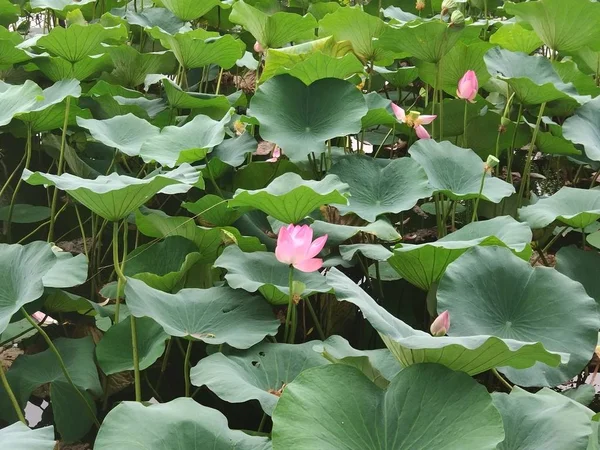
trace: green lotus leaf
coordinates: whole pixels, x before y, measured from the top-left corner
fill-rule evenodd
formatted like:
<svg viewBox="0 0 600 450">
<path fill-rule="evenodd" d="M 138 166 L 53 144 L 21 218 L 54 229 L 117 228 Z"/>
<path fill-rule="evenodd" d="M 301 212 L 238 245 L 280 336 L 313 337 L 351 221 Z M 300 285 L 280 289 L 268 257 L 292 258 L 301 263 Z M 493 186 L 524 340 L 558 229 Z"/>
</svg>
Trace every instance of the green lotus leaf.
<svg viewBox="0 0 600 450">
<path fill-rule="evenodd" d="M 600 137 L 597 126 L 600 120 L 600 97 L 597 97 L 576 110 L 574 115 L 565 121 L 562 128 L 564 137 L 575 143 L 583 146 L 586 156 L 593 161 L 600 161 Z"/>
<path fill-rule="evenodd" d="M 106 28 L 97 22 L 96 24 L 85 25 L 73 24 L 67 28 L 59 27 L 52 28 L 50 32 L 38 39 L 35 45 L 41 47 L 54 56 L 58 56 L 71 63 L 75 63 L 82 60 L 87 56 L 105 53 L 105 48 L 101 45 L 110 41 L 120 42 L 127 39 L 127 31 L 124 26 L 120 26 Z"/>
<path fill-rule="evenodd" d="M 265 58 L 265 66 L 260 79 L 261 83 L 276 75 L 287 74 L 299 79 L 308 85 L 319 79 L 326 78 L 336 78 L 345 79 L 354 74 L 364 71 L 363 65 L 352 53 L 352 45 L 349 41 L 335 42 L 332 37 L 328 37 L 280 49 L 269 49 Z"/>
<path fill-rule="evenodd" d="M 523 368 L 530 367 L 538 361 L 555 366 L 563 360 L 568 360 L 568 355 L 551 352 L 545 349 L 541 343 L 511 339 L 505 339 L 492 335 L 482 335 L 475 332 L 463 337 L 434 337 L 427 333 L 414 329 L 387 311 L 368 295 L 364 290 L 336 268 L 332 268 L 327 275 L 327 282 L 335 291 L 338 301 L 347 301 L 356 305 L 365 317 L 380 335 L 387 347 L 404 367 L 423 362 L 436 362 L 444 365 L 451 369 L 474 375 L 499 366 L 509 366 Z M 480 303 L 475 307 L 478 311 L 486 307 Z M 452 327 L 454 327 L 454 317 L 451 312 Z"/>
<path fill-rule="evenodd" d="M 498 139 L 498 130 L 502 121 L 502 115 L 489 110 L 483 115 L 475 115 L 468 117 L 467 136 L 467 143 L 466 147 L 472 149 L 481 157 L 486 159 L 488 155 L 495 155 L 495 149 L 497 144 L 500 152 L 510 148 L 520 148 L 531 142 L 531 129 L 522 121 L 517 129 L 515 122 L 504 120 L 505 132 L 501 133 Z M 444 102 L 444 115 L 447 111 L 451 111 L 455 108 L 448 108 L 448 102 Z M 446 136 L 447 127 L 446 123 L 449 120 L 444 120 L 444 136 Z M 455 116 L 450 116 L 450 122 L 456 120 Z M 513 134 L 515 137 L 513 147 Z M 453 103 L 459 100 L 452 100 Z M 464 111 L 464 100 L 463 103 L 463 113 Z"/>
<path fill-rule="evenodd" d="M 54 430 L 52 426 L 48 426 L 41 428 L 31 429 L 26 425 L 20 422 L 16 422 L 0 430 L 0 441 L 8 448 L 15 450 L 54 450 L 56 443 L 54 439 Z"/>
<path fill-rule="evenodd" d="M 582 405 L 586 406 L 591 404 L 595 397 L 596 392 L 594 386 L 588 384 L 584 384 L 577 387 L 570 388 L 561 392 L 561 394 L 570 399 Z"/>
<path fill-rule="evenodd" d="M 499 179 L 486 174 L 483 189 L 480 195 L 481 182 L 484 172 L 484 162 L 472 150 L 458 147 L 447 141 L 439 142 L 430 139 L 417 141 L 409 151 L 412 158 L 424 168 L 433 191 L 442 193 L 452 200 L 465 200 L 479 197 L 493 203 L 499 203 L 503 198 L 511 196 L 515 191 L 513 186 Z"/>
<path fill-rule="evenodd" d="M 528 261 L 532 253 L 530 243 L 532 239 L 532 234 L 528 225 L 518 222 L 509 216 L 500 216 L 489 220 L 473 222 L 454 232 L 434 242 L 416 245 L 406 244 L 398 244 L 394 249 L 393 255 L 387 262 L 405 279 L 416 286 L 426 291 L 439 281 L 449 265 L 456 260 L 470 248 L 477 246 L 498 246 L 507 247 L 524 260 Z"/>
<path fill-rule="evenodd" d="M 223 141 L 225 134 L 225 128 L 230 120 L 233 110 L 230 110 L 220 121 L 216 121 L 207 116 L 198 115 L 182 126 L 168 126 L 162 129 L 159 136 L 145 141 L 141 148 L 140 155 L 145 162 L 155 161 L 164 166 L 171 167 L 185 163 L 192 163 L 204 158 L 211 149 Z"/>
<path fill-rule="evenodd" d="M 386 9 L 382 9 L 381 13 L 386 17 L 391 19 L 391 23 L 395 25 L 399 24 L 403 24 L 414 21 L 419 19 L 419 16 L 416 15 L 409 12 L 408 11 L 396 6 L 388 6 Z M 431 6 L 433 7 L 433 3 Z"/>
<path fill-rule="evenodd" d="M 207 115 L 212 118 L 223 118 L 227 113 L 231 107 L 231 105 L 226 97 L 222 95 L 216 95 L 188 92 L 184 91 L 169 79 L 166 78 L 162 80 L 164 89 L 167 96 L 168 102 L 172 108 L 193 109 L 202 114 Z"/>
<path fill-rule="evenodd" d="M 503 442 L 497 446 L 498 450 L 510 450 L 514 449 L 531 450 L 546 448 L 568 448 L 574 450 L 588 450 L 588 442 L 592 433 L 592 424 L 591 419 L 593 412 L 562 395 L 549 389 L 545 388 L 534 394 L 515 386 L 510 394 L 498 393 L 492 393 L 493 403 L 502 416 L 506 436 Z"/>
<path fill-rule="evenodd" d="M 210 344 L 228 344 L 235 348 L 246 349 L 259 342 L 267 335 L 273 336 L 278 332 L 279 323 L 272 312 L 271 307 L 259 297 L 251 295 L 241 290 L 234 290 L 226 286 L 203 289 L 183 289 L 176 294 L 170 294 L 151 288 L 142 281 L 127 277 L 125 294 L 130 312 L 134 317 L 150 317 L 160 324 L 168 335 L 179 337 L 192 337 Z"/>
<path fill-rule="evenodd" d="M 383 241 L 390 242 L 395 242 L 401 239 L 400 235 L 394 227 L 394 226 L 384 219 L 381 219 L 363 226 L 352 226 L 332 223 L 316 220 L 310 225 L 313 230 L 316 237 L 328 235 L 327 244 L 331 246 L 338 245 L 361 233 L 373 236 Z"/>
<path fill-rule="evenodd" d="M 373 64 L 384 66 L 391 64 L 394 58 L 394 54 L 381 46 L 380 41 L 386 29 L 386 24 L 380 18 L 372 16 L 364 12 L 357 8 L 339 8 L 335 12 L 328 14 L 319 21 L 319 37 L 332 36 L 337 42 L 348 41 L 351 43 L 355 54 L 364 63 L 369 61 Z"/>
<path fill-rule="evenodd" d="M 39 102 L 42 96 L 42 90 L 37 84 L 30 80 L 26 80 L 22 85 L 10 85 L 0 80 L 0 102 L 3 106 L 0 110 L 0 126 L 4 126 L 11 122 L 14 116 L 19 113 L 25 113 L 31 109 L 35 104 Z"/>
<path fill-rule="evenodd" d="M 30 0 L 29 2 L 32 9 L 51 9 L 55 11 L 67 11 L 80 8 L 84 5 L 91 3 L 94 3 L 94 0 Z"/>
<path fill-rule="evenodd" d="M 81 438 L 89 431 L 93 424 L 86 407 L 81 398 L 67 381 L 54 353 L 49 349 L 33 355 L 22 355 L 17 358 L 6 375 L 20 405 L 24 408 L 33 391 L 41 386 L 49 384 L 49 394 L 56 427 L 63 440 L 67 442 L 72 442 Z M 95 411 L 95 404 L 92 399 L 91 395 L 98 396 L 102 394 L 102 388 L 98 377 L 98 373 L 94 360 L 94 343 L 91 336 L 79 339 L 58 338 L 53 340 L 65 364 L 67 370 L 74 384 L 85 397 L 91 409 Z M 14 413 L 4 390 L 0 387 L 0 409 L 3 419 L 8 420 Z"/>
<path fill-rule="evenodd" d="M 134 88 L 143 84 L 148 74 L 156 74 L 154 73 L 166 74 L 175 73 L 177 60 L 171 52 L 158 52 L 140 53 L 134 47 L 127 45 L 120 45 L 122 46 L 109 47 L 108 52 L 115 68 L 111 74 L 112 78 L 124 86 Z"/>
<path fill-rule="evenodd" d="M 543 153 L 558 155 L 581 155 L 581 151 L 579 150 L 569 141 L 560 136 L 556 136 L 549 132 L 542 132 L 538 131 L 535 144 L 537 150 Z"/>
<path fill-rule="evenodd" d="M 160 129 L 146 121 L 130 113 L 122 116 L 116 116 L 105 120 L 87 119 L 77 118 L 77 125 L 88 130 L 94 139 L 106 145 L 117 149 L 129 156 L 139 156 L 142 145 L 148 140 L 155 139 L 160 133 Z"/>
<path fill-rule="evenodd" d="M 367 258 L 376 261 L 387 261 L 394 254 L 391 252 L 384 246 L 379 244 L 351 244 L 349 245 L 343 245 L 339 247 L 341 258 L 349 262 L 353 259 L 356 253 L 360 253 Z"/>
<path fill-rule="evenodd" d="M 186 202 L 182 203 L 182 207 L 191 212 L 200 223 L 207 226 L 227 226 L 231 225 L 244 214 L 248 211 L 249 208 L 228 208 L 227 201 L 215 195 L 207 194 L 195 202 Z"/>
<path fill-rule="evenodd" d="M 160 445 L 163 450 L 172 450 L 197 448 L 223 450 L 235 448 L 237 450 L 269 450 L 271 446 L 270 441 L 264 437 L 252 436 L 240 431 L 229 429 L 226 417 L 218 411 L 201 405 L 190 398 L 178 398 L 167 403 L 146 406 L 137 402 L 123 402 L 110 411 L 103 422 L 94 445 L 95 450 L 129 450 L 138 446 L 150 448 Z"/>
<path fill-rule="evenodd" d="M 61 80 L 70 79 L 85 80 L 101 72 L 105 71 L 110 72 L 114 67 L 109 54 L 104 53 L 99 55 L 89 55 L 85 56 L 80 60 L 74 63 L 60 57 L 46 56 L 40 56 L 35 58 L 26 67 L 27 70 L 39 70 L 48 78 L 56 82 Z"/>
<path fill-rule="evenodd" d="M 210 155 L 209 165 L 215 159 L 216 159 L 232 167 L 240 167 L 246 160 L 246 154 L 256 151 L 257 145 L 257 141 L 249 132 L 245 132 L 238 136 L 226 139 L 214 148 Z"/>
<path fill-rule="evenodd" d="M 600 263 L 600 255 L 596 252 L 584 251 L 573 246 L 561 248 L 556 255 L 556 270 L 574 280 L 582 284 L 589 296 L 593 298 L 600 304 L 600 280 L 597 275 L 596 270 Z"/>
<path fill-rule="evenodd" d="M 312 15 L 301 16 L 297 14 L 282 12 L 277 12 L 270 15 L 241 0 L 233 4 L 229 19 L 232 22 L 240 25 L 245 29 L 265 48 L 275 48 L 282 47 L 287 43 L 313 39 L 314 37 L 314 32 L 317 27 L 317 23 Z"/>
<path fill-rule="evenodd" d="M 587 295 L 582 285 L 555 270 L 540 267 L 532 268 L 529 263 L 515 256 L 507 248 L 493 247 L 474 247 L 453 263 L 449 265 L 439 284 L 437 292 L 438 311 L 448 310 L 452 319 L 452 326 L 447 334 L 453 337 L 464 337 L 476 334 L 490 334 L 501 338 L 541 343 L 548 351 L 570 353 L 569 361 L 555 368 L 541 362 L 530 368 L 520 370 L 510 367 L 500 368 L 510 380 L 521 386 L 555 386 L 572 378 L 584 368 L 592 356 L 597 342 L 600 321 L 597 313 L 595 301 Z"/>
<path fill-rule="evenodd" d="M 131 339 L 131 320 L 123 320 L 108 329 L 96 346 L 96 356 L 99 366 L 105 375 L 109 375 L 125 371 L 130 371 L 134 369 L 132 344 Z M 169 337 L 158 323 L 147 317 L 136 319 L 137 347 L 140 370 L 145 370 L 158 360 L 165 350 L 165 342 Z"/>
<path fill-rule="evenodd" d="M 570 0 L 567 9 L 561 0 L 541 0 L 536 2 L 516 3 L 506 1 L 504 8 L 507 13 L 516 16 L 529 24 L 546 45 L 555 51 L 568 52 L 573 52 L 584 46 L 597 43 L 600 38 L 600 6 L 588 0 Z"/>
<path fill-rule="evenodd" d="M 535 32 L 524 27 L 518 23 L 507 23 L 504 24 L 490 36 L 489 41 L 492 44 L 498 45 L 505 49 L 514 52 L 531 53 L 542 45 L 542 41 Z"/>
<path fill-rule="evenodd" d="M 146 29 L 149 28 L 157 27 L 170 34 L 175 34 L 183 29 L 186 23 L 180 19 L 167 9 L 154 6 L 151 8 L 144 8 L 144 10 L 139 9 L 137 12 L 130 7 L 123 11 L 123 17 L 130 25 L 137 25 Z"/>
<path fill-rule="evenodd" d="M 216 32 L 210 32 L 200 28 L 190 31 L 185 31 L 172 35 L 156 27 L 150 30 L 150 34 L 156 39 L 159 40 L 164 47 L 171 50 L 174 54 L 181 66 L 187 69 L 199 68 L 207 66 L 211 64 L 216 64 L 226 69 L 233 67 L 237 61 L 242 57 L 245 49 L 245 45 L 242 41 L 235 39 L 231 34 L 221 36 Z"/>
<path fill-rule="evenodd" d="M 512 52 L 495 46 L 485 54 L 484 59 L 490 74 L 495 77 L 506 82 L 514 91 L 517 99 L 525 105 L 536 105 L 556 100 L 571 100 L 580 104 L 585 103 L 589 97 L 579 95 L 572 83 L 565 83 L 554 69 L 550 60 L 540 55 L 532 56 L 522 53 Z"/>
<path fill-rule="evenodd" d="M 200 18 L 220 3 L 219 0 L 207 0 L 200 2 L 192 0 L 160 0 L 160 3 L 180 19 L 184 21 L 191 21 Z"/>
<path fill-rule="evenodd" d="M 392 126 L 398 123 L 391 107 L 392 101 L 375 92 L 371 92 L 365 95 L 365 99 L 368 109 L 367 114 L 361 119 L 362 127 L 366 129 L 379 125 L 383 125 Z"/>
<path fill-rule="evenodd" d="M 329 173 L 337 175 L 342 182 L 348 183 L 350 196 L 347 205 L 336 206 L 342 215 L 353 213 L 370 222 L 375 221 L 378 216 L 388 213 L 398 213 L 409 210 L 422 198 L 430 197 L 433 191 L 429 185 L 426 173 L 420 165 L 411 158 L 400 158 L 392 160 L 376 159 L 364 156 L 349 155 L 338 159 Z"/>
<path fill-rule="evenodd" d="M 383 68 L 375 68 L 375 70 L 379 72 L 384 79 L 394 86 L 399 88 L 408 86 L 418 77 L 419 73 L 418 68 L 413 66 L 408 66 L 404 67 L 400 67 L 394 71 L 389 71 Z"/>
<path fill-rule="evenodd" d="M 230 403 L 240 403 L 252 400 L 259 401 L 263 410 L 267 415 L 272 415 L 282 389 L 303 371 L 312 367 L 328 364 L 327 360 L 312 348 L 322 341 L 311 341 L 301 344 L 284 344 L 262 343 L 243 351 L 232 351 L 225 354 L 219 352 L 201 360 L 196 366 L 191 369 L 190 378 L 193 385 L 198 386 L 206 386 L 220 398 Z"/>
<path fill-rule="evenodd" d="M 184 163 L 179 168 L 163 174 L 159 174 L 143 179 L 138 179 L 113 173 L 107 176 L 100 176 L 93 180 L 85 179 L 66 173 L 59 176 L 24 170 L 22 177 L 26 182 L 32 185 L 52 185 L 67 192 L 73 197 L 92 211 L 110 221 L 117 221 L 126 217 L 145 203 L 156 194 L 160 192 L 170 193 L 179 192 L 186 192 L 198 181 L 199 173 L 192 167 Z M 176 185 L 174 191 L 172 185 Z"/>
<path fill-rule="evenodd" d="M 291 448 L 299 450 L 320 449 L 378 450 L 384 448 L 421 450 L 437 448 L 458 450 L 472 448 L 493 450 L 504 439 L 504 433 L 501 416 L 493 406 L 491 397 L 484 387 L 465 374 L 452 371 L 438 364 L 420 364 L 404 369 L 391 382 L 387 390 L 379 388 L 355 368 L 337 364 L 309 369 L 301 374 L 285 388 L 273 416 L 273 449 Z"/>
<path fill-rule="evenodd" d="M 36 300 L 41 297 L 44 291 L 43 277 L 52 269 L 56 262 L 56 256 L 52 251 L 50 245 L 44 242 L 33 242 L 24 246 L 16 244 L 14 245 L 0 244 L 0 301 L 0 333 L 4 332 L 14 314 L 23 306 Z"/>
<path fill-rule="evenodd" d="M 67 288 L 77 286 L 83 284 L 87 281 L 88 269 L 88 262 L 87 257 L 83 254 L 79 254 L 75 256 L 68 252 L 63 251 L 54 247 L 52 250 L 56 257 L 54 265 L 46 273 L 42 279 L 44 287 L 57 288 Z"/>
<path fill-rule="evenodd" d="M 278 261 L 272 252 L 259 252 L 245 253 L 235 246 L 228 246 L 213 265 L 227 270 L 225 277 L 229 285 L 234 289 L 241 289 L 251 292 L 259 291 L 271 304 L 287 304 L 289 297 L 289 266 Z M 294 270 L 294 280 L 304 284 L 305 288 L 300 295 L 305 297 L 317 292 L 327 292 L 331 290 L 324 277 L 317 272 L 308 273 Z"/>
<path fill-rule="evenodd" d="M 257 118 L 260 123 L 260 131 L 263 139 L 278 144 L 292 161 L 304 160 L 312 152 L 318 155 L 324 152 L 326 141 L 335 137 L 358 133 L 361 129 L 361 119 L 368 111 L 363 95 L 356 87 L 347 81 L 336 79 L 320 79 L 308 86 L 301 81 L 288 75 L 282 75 L 272 78 L 260 86 L 250 103 L 249 115 Z"/>
<path fill-rule="evenodd" d="M 26 204 L 14 204 L 12 213 L 11 222 L 24 224 L 31 223 L 37 223 L 45 220 L 49 218 L 51 214 L 51 209 L 45 206 L 37 206 Z M 0 207 L 0 220 L 4 221 L 8 220 L 8 216 L 10 208 L 11 205 Z"/>
<path fill-rule="evenodd" d="M 579 69 L 587 74 L 595 74 L 597 66 L 600 61 L 600 51 L 589 47 L 583 47 L 576 52 L 573 56 L 573 59 L 576 63 Z"/>
<path fill-rule="evenodd" d="M 8 26 L 18 21 L 20 12 L 21 12 L 19 5 L 13 3 L 7 0 L 0 0 L 0 25 Z"/>
<path fill-rule="evenodd" d="M 543 198 L 531 205 L 518 209 L 519 218 L 527 223 L 533 229 L 546 227 L 556 221 L 574 228 L 584 228 L 591 224 L 600 218 L 600 190 L 595 189 L 591 190 L 567 187 L 562 187 L 560 190 L 550 197 Z"/>
<path fill-rule="evenodd" d="M 11 68 L 14 64 L 18 64 L 27 61 L 31 58 L 31 55 L 17 47 L 22 41 L 21 37 L 17 32 L 12 32 L 0 25 L 0 69 Z"/>
</svg>

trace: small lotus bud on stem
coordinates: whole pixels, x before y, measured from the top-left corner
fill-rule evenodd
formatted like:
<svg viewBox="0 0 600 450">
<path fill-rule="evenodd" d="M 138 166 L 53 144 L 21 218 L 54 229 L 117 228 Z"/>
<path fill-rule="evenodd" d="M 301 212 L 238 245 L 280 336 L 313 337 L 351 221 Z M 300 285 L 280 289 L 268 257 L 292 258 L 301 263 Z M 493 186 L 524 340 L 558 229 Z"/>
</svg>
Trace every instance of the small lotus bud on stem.
<svg viewBox="0 0 600 450">
<path fill-rule="evenodd" d="M 431 334 L 436 337 L 444 336 L 448 331 L 450 327 L 450 320 L 449 313 L 447 310 L 438 315 L 438 316 L 431 325 L 430 330 Z"/>
<path fill-rule="evenodd" d="M 260 53 L 264 52 L 264 49 L 262 45 L 257 41 L 256 41 L 253 47 L 254 51 L 258 53 Z"/>
</svg>

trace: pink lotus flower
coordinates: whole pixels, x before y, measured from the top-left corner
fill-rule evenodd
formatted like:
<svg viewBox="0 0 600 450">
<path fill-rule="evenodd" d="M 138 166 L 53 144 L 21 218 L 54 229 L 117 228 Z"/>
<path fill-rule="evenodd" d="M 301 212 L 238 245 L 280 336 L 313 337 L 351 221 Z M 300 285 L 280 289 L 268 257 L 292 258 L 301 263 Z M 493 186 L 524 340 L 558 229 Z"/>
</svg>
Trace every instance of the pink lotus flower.
<svg viewBox="0 0 600 450">
<path fill-rule="evenodd" d="M 468 101 L 473 103 L 478 91 L 478 82 L 476 74 L 473 70 L 468 70 L 459 81 L 457 91 L 457 97 Z"/>
<path fill-rule="evenodd" d="M 277 162 L 280 157 L 281 157 L 282 153 L 281 149 L 277 146 L 276 146 L 273 151 L 271 156 L 273 156 L 265 161 L 267 162 Z"/>
<path fill-rule="evenodd" d="M 256 41 L 253 47 L 254 51 L 258 53 L 262 53 L 264 50 L 264 49 L 261 44 L 257 41 Z"/>
<path fill-rule="evenodd" d="M 296 226 L 292 224 L 288 226 L 280 228 L 275 253 L 276 257 L 280 262 L 290 265 L 303 272 L 313 272 L 321 268 L 323 262 L 321 258 L 314 258 L 324 247 L 328 237 L 327 234 L 312 241 L 313 235 L 313 231 L 308 225 Z"/>
<path fill-rule="evenodd" d="M 41 311 L 37 311 L 30 315 L 38 324 L 47 325 L 58 324 L 58 321 Z"/>
<path fill-rule="evenodd" d="M 403 109 L 392 102 L 391 107 L 398 121 L 402 122 L 415 129 L 416 134 L 419 139 L 429 139 L 430 135 L 424 127 L 423 125 L 431 124 L 438 115 L 422 115 L 416 111 L 410 111 L 408 116 Z"/>
<path fill-rule="evenodd" d="M 438 337 L 443 336 L 447 333 L 450 327 L 450 321 L 449 312 L 446 310 L 437 317 L 431 325 L 430 330 L 431 334 Z"/>
</svg>

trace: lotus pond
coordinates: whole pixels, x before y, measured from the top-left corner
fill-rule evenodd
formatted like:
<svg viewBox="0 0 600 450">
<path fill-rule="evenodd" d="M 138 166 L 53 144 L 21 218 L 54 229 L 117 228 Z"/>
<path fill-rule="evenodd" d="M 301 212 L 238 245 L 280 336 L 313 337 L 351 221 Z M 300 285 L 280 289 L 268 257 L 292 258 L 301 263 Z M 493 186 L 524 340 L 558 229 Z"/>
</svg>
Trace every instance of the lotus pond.
<svg viewBox="0 0 600 450">
<path fill-rule="evenodd" d="M 96 449 L 387 450 L 589 450 L 600 449 L 598 402 L 600 263 L 600 3 L 590 0 L 338 0 L 0 0 L 0 449 L 5 450 Z"/>
</svg>

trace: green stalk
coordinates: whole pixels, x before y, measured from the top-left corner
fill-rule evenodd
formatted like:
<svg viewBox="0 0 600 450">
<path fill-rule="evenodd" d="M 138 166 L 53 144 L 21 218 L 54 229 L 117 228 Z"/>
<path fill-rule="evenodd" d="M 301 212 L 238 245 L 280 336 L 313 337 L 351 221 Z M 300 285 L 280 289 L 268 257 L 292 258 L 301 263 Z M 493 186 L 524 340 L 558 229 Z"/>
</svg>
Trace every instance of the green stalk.
<svg viewBox="0 0 600 450">
<path fill-rule="evenodd" d="M 141 389 L 140 372 L 139 359 L 138 348 L 137 333 L 136 320 L 134 316 L 130 314 L 131 330 L 132 346 L 134 369 L 134 375 L 135 397 L 136 402 L 141 402 Z"/>
<path fill-rule="evenodd" d="M 438 194 L 434 194 L 434 199 L 436 214 L 436 221 L 437 231 L 438 237 L 443 237 L 441 218 L 441 212 L 440 208 L 441 208 L 440 202 Z"/>
<path fill-rule="evenodd" d="M 289 344 L 293 344 L 295 339 L 297 327 L 298 320 L 297 315 L 297 306 L 294 302 L 292 306 L 291 323 L 291 328 L 289 338 Z"/>
<path fill-rule="evenodd" d="M 294 269 L 291 264 L 289 267 L 289 298 L 284 331 L 284 342 L 288 342 L 289 334 L 289 327 L 291 318 L 291 314 L 293 306 L 293 277 Z"/>
<path fill-rule="evenodd" d="M 51 351 L 55 354 L 61 368 L 63 374 L 67 381 L 78 394 L 81 399 L 86 406 L 87 411 L 94 423 L 99 429 L 100 424 L 92 408 L 83 394 L 75 385 L 58 350 L 48 335 L 35 321 L 27 312 L 23 307 L 20 307 L 21 312 L 27 321 L 33 326 L 46 342 Z"/>
<path fill-rule="evenodd" d="M 320 322 L 310 301 L 309 298 L 306 298 L 305 301 L 307 307 L 315 325 L 315 327 L 318 333 L 321 340 L 325 340 L 326 338 L 321 326 Z"/>
<path fill-rule="evenodd" d="M 477 213 L 479 203 L 482 193 L 484 186 L 486 176 L 487 172 L 487 167 L 486 167 L 483 172 L 483 173 L 480 186 L 478 195 L 474 203 L 474 208 L 471 220 L 471 222 L 474 222 L 478 220 Z"/>
<path fill-rule="evenodd" d="M 191 391 L 191 386 L 189 373 L 190 371 L 189 363 L 190 361 L 191 351 L 193 340 L 189 339 L 184 360 L 184 373 L 185 393 L 185 397 L 190 397 Z"/>
<path fill-rule="evenodd" d="M 3 368 L 0 364 L 0 379 L 5 390 L 10 400 L 13 407 L 18 418 L 23 424 L 27 425 L 25 418 L 18 402 L 15 395 L 10 386 Z"/>
<path fill-rule="evenodd" d="M 20 177 L 11 198 L 7 220 L 7 240 L 10 244 L 11 240 L 11 225 L 14 207 L 17 195 L 23 180 Z M 25 163 L 24 168 L 28 170 L 31 161 L 32 151 L 32 126 L 30 122 L 28 122 L 27 127 L 26 154 L 25 159 Z"/>
<path fill-rule="evenodd" d="M 501 376 L 495 368 L 491 368 L 492 372 L 497 379 L 510 391 L 512 391 L 513 387 Z"/>
<path fill-rule="evenodd" d="M 511 186 L 513 184 L 512 173 L 513 152 L 516 141 L 517 132 L 519 127 L 522 116 L 523 110 L 523 105 L 521 103 L 519 107 L 516 124 L 513 134 L 510 148 L 508 153 L 507 172 L 507 176 L 510 181 Z"/>
<path fill-rule="evenodd" d="M 85 229 L 82 222 L 80 214 L 78 210 L 77 204 L 75 203 L 74 205 L 77 218 L 79 226 L 81 232 L 83 245 L 85 254 L 89 261 L 87 242 L 85 233 Z"/>
<path fill-rule="evenodd" d="M 57 172 L 58 177 L 63 173 L 64 165 L 64 158 L 66 139 L 70 107 L 70 97 L 67 97 L 61 140 L 61 144 Z M 51 221 L 47 241 L 51 243 L 54 237 L 55 215 L 56 208 L 57 204 L 58 194 L 58 190 L 55 186 L 53 193 L 51 208 L 50 219 Z"/>
<path fill-rule="evenodd" d="M 1 199 L 4 193 L 4 192 L 9 185 L 12 179 L 16 174 L 19 170 L 21 166 L 24 162 L 26 159 L 26 153 L 24 153 L 22 158 L 20 162 L 18 163 L 13 171 L 7 179 L 3 186 L 0 190 L 0 197 Z"/>
<path fill-rule="evenodd" d="M 156 390 L 159 391 L 161 386 L 162 380 L 166 371 L 172 345 L 173 341 L 176 338 L 171 337 L 168 341 L 163 359 L 161 365 L 160 373 L 158 379 L 156 386 Z"/>
<path fill-rule="evenodd" d="M 219 74 L 216 88 L 215 93 L 217 95 L 219 94 L 220 90 L 220 88 L 222 79 L 223 71 L 225 70 L 221 67 Z"/>
<path fill-rule="evenodd" d="M 544 101 L 541 106 L 538 115 L 535 127 L 533 133 L 531 142 L 528 151 L 527 157 L 519 191 L 519 195 L 517 200 L 518 204 L 517 206 L 521 208 L 524 193 L 526 188 L 529 193 L 530 175 L 531 167 L 532 163 L 533 151 L 537 137 L 546 104 Z"/>
<path fill-rule="evenodd" d="M 119 222 L 113 222 L 113 263 L 115 271 L 117 275 L 117 290 L 115 316 L 115 324 L 119 323 L 120 302 L 120 298 L 119 294 L 122 289 L 123 285 L 126 281 L 124 274 L 124 270 L 127 256 L 127 234 L 128 228 L 127 223 L 123 223 L 124 227 L 123 243 L 124 245 L 122 258 L 119 262 L 118 234 L 119 226 Z"/>
<path fill-rule="evenodd" d="M 467 144 L 467 137 L 468 107 L 468 103 L 469 102 L 465 101 L 464 115 L 463 122 L 464 126 L 463 131 L 464 129 L 462 143 L 464 148 L 466 148 Z"/>
</svg>

